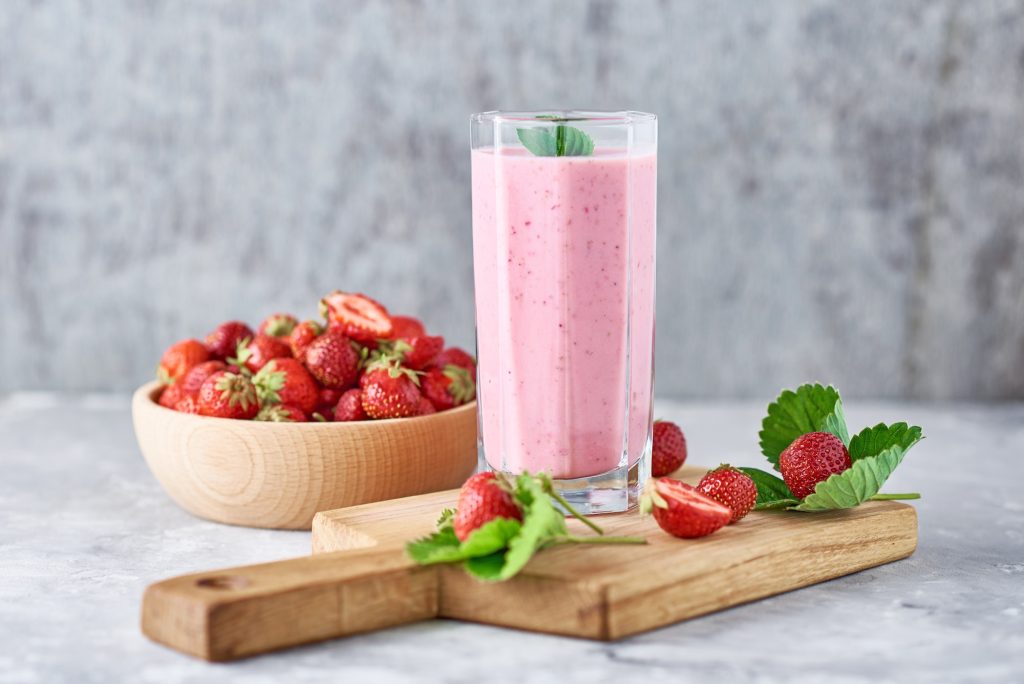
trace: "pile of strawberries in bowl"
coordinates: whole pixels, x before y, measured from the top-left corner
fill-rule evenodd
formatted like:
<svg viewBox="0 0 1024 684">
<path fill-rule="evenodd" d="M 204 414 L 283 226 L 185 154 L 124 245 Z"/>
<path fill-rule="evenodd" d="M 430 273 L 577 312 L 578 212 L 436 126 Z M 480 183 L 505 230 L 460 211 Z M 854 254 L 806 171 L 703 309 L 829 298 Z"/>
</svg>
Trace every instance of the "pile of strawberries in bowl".
<svg viewBox="0 0 1024 684">
<path fill-rule="evenodd" d="M 475 358 L 459 348 L 444 348 L 444 337 L 428 335 L 422 323 L 413 317 L 390 315 L 385 307 L 365 295 L 335 291 L 320 301 L 321 320 L 300 321 L 290 314 L 275 314 L 265 319 L 255 332 L 243 322 L 231 321 L 221 324 L 202 341 L 190 338 L 173 344 L 163 353 L 156 376 L 164 386 L 157 403 L 172 410 L 212 417 L 282 422 L 345 421 L 404 418 L 431 414 L 471 402 L 475 397 Z"/>
</svg>

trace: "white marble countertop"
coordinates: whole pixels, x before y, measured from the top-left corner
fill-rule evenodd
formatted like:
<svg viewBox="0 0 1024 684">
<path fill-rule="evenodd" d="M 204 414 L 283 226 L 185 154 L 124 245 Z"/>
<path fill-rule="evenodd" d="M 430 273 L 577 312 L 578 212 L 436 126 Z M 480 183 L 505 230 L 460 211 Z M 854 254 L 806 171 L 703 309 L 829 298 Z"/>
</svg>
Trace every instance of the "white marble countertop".
<svg viewBox="0 0 1024 684">
<path fill-rule="evenodd" d="M 184 573 L 308 554 L 310 533 L 254 530 L 201 522 L 176 507 L 149 474 L 133 439 L 126 396 L 65 396 L 21 394 L 0 402 L 0 682 L 304 682 L 309 681 L 394 682 L 666 682 L 705 681 L 798 683 L 1024 681 L 1024 405 L 939 405 L 851 402 L 846 407 L 851 429 L 881 421 L 907 420 L 923 426 L 927 439 L 913 450 L 887 487 L 891 491 L 919 490 L 920 538 L 918 551 L 907 560 L 609 644 L 527 633 L 439 620 L 305 647 L 230 664 L 208 665 L 147 641 L 137 627 L 141 594 L 147 583 Z M 656 415 L 680 421 L 688 436 L 691 463 L 759 465 L 756 436 L 763 403 L 704 404 L 659 402 Z"/>
</svg>

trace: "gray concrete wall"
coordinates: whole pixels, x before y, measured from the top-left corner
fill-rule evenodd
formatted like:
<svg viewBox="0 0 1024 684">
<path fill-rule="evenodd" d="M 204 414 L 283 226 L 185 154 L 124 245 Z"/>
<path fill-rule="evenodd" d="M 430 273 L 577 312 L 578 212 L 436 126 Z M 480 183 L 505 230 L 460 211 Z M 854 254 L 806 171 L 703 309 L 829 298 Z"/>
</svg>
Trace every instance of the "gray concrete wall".
<svg viewBox="0 0 1024 684">
<path fill-rule="evenodd" d="M 416 312 L 460 345 L 473 343 L 467 116 L 484 109 L 566 106 L 652 110 L 661 116 L 657 393 L 666 396 L 767 396 L 807 378 L 836 382 L 847 395 L 934 398 L 1024 398 L 1024 3 L 1018 1 L 620 2 L 44 2 L 7 0 L 0 13 L 0 392 L 22 389 L 123 389 L 148 378 L 162 346 L 230 317 L 256 319 L 277 308 L 311 315 L 316 297 L 334 287 L 370 291 L 399 311 Z"/>
</svg>

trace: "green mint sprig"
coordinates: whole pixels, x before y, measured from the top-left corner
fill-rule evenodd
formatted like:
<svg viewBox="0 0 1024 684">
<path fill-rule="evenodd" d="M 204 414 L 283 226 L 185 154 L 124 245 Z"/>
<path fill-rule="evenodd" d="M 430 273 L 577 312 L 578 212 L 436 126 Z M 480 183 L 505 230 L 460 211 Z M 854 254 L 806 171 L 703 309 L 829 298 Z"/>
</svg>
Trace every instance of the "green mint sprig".
<svg viewBox="0 0 1024 684">
<path fill-rule="evenodd" d="M 585 132 L 577 128 L 563 125 L 559 123 L 553 130 L 549 127 L 537 128 L 517 128 L 517 136 L 526 149 L 536 156 L 588 156 L 592 154 L 594 149 L 593 139 Z M 535 118 L 559 122 L 573 121 L 578 119 L 556 117 L 552 115 L 541 115 Z"/>
<path fill-rule="evenodd" d="M 908 450 L 923 438 L 921 428 L 901 422 L 889 425 L 883 423 L 866 428 L 850 439 L 839 393 L 834 387 L 806 384 L 794 391 L 785 390 L 769 407 L 759 436 L 762 452 L 777 471 L 780 453 L 796 438 L 809 432 L 823 431 L 832 433 L 847 445 L 852 464 L 850 468 L 819 483 L 813 492 L 802 500 L 797 498 L 782 479 L 773 474 L 753 468 L 739 468 L 754 480 L 758 493 L 755 510 L 785 509 L 811 512 L 851 508 L 869 500 L 916 499 L 920 494 L 878 494 L 880 488 L 900 463 Z"/>
<path fill-rule="evenodd" d="M 459 542 L 452 525 L 454 511 L 450 509 L 443 511 L 437 523 L 437 531 L 429 536 L 409 542 L 405 548 L 409 556 L 418 564 L 461 563 L 466 571 L 482 581 L 503 581 L 515 576 L 538 551 L 557 545 L 577 543 L 622 544 L 647 544 L 643 537 L 620 537 L 604 536 L 601 528 L 578 512 L 556 492 L 550 477 L 544 474 L 534 475 L 525 472 L 509 483 L 514 500 L 522 509 L 523 521 L 497 517 L 473 531 L 464 542 Z M 556 503 L 596 532 L 595 536 L 580 537 L 569 534 L 564 513 L 556 507 Z"/>
</svg>

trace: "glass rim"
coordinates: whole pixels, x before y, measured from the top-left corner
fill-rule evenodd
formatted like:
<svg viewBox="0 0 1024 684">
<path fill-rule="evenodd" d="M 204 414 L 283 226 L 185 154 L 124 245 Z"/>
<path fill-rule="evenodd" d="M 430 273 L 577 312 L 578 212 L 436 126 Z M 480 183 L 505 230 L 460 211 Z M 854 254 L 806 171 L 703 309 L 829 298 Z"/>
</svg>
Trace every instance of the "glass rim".
<svg viewBox="0 0 1024 684">
<path fill-rule="evenodd" d="M 612 111 L 561 109 L 544 109 L 540 110 L 494 110 L 473 114 L 470 121 L 475 124 L 512 123 L 520 124 L 527 123 L 537 124 L 582 123 L 590 125 L 626 125 L 653 122 L 657 121 L 657 115 L 650 113 L 631 110 L 616 110 Z M 545 117 L 552 118 L 548 121 Z"/>
</svg>

